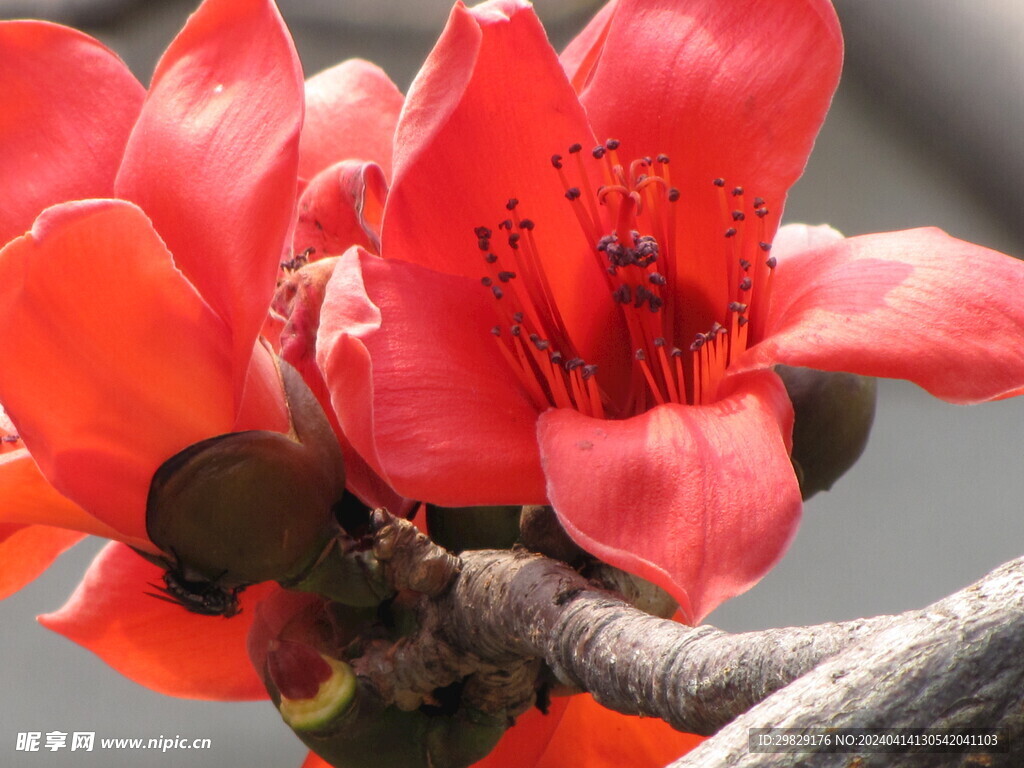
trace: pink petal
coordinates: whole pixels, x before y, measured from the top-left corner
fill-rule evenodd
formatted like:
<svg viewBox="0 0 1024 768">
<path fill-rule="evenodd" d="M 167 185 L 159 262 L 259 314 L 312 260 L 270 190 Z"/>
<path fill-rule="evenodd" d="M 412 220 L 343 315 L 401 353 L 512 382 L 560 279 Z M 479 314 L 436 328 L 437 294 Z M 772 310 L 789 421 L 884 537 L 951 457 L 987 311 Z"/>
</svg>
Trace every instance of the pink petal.
<svg viewBox="0 0 1024 768">
<path fill-rule="evenodd" d="M 341 258 L 328 285 L 317 340 L 318 362 L 330 389 L 333 404 L 343 430 L 359 453 L 392 487 L 405 496 L 449 506 L 543 502 L 543 482 L 534 432 L 537 409 L 502 357 L 490 330 L 493 324 L 493 300 L 477 281 L 436 273 L 418 266 L 385 260 L 353 250 Z"/>
<path fill-rule="evenodd" d="M 42 214 L 29 234 L 10 242 L 0 253 L 0 360 L 0 398 L 41 471 L 56 489 L 125 537 L 145 539 L 145 502 L 152 474 L 163 461 L 191 443 L 230 430 L 233 418 L 228 331 L 179 271 L 143 213 L 133 205 L 120 201 L 85 201 L 55 206 Z"/>
<path fill-rule="evenodd" d="M 21 525 L 0 523 L 0 600 L 8 597 L 39 576 L 60 554 L 83 538 L 87 534 L 41 525 Z"/>
<path fill-rule="evenodd" d="M 1024 289 L 1024 262 L 950 237 L 935 228 L 855 237 L 793 255 L 779 262 L 765 337 L 738 362 L 737 371 L 776 363 L 911 380 L 941 398 L 954 403 L 970 403 L 1005 397 L 1024 392 L 1024 309 L 1018 299 Z"/>
<path fill-rule="evenodd" d="M 144 593 L 157 591 L 152 585 L 162 586 L 162 571 L 122 544 L 110 543 L 101 551 L 66 604 L 59 611 L 39 617 L 40 623 L 98 655 L 118 672 L 157 692 L 177 697 L 217 700 L 256 700 L 268 697 L 263 686 L 249 662 L 246 650 L 246 637 L 260 600 L 280 587 L 271 583 L 251 587 L 239 596 L 243 611 L 231 619 L 193 614 L 180 607 Z"/>
<path fill-rule="evenodd" d="M 381 168 L 374 163 L 350 160 L 335 164 L 316 175 L 300 196 L 298 207 L 298 218 L 293 238 L 293 252 L 300 253 L 313 249 L 308 258 L 317 259 L 333 255 L 339 255 L 353 245 L 359 245 L 379 253 L 381 220 L 388 187 Z"/>
<path fill-rule="evenodd" d="M 25 232 L 42 209 L 65 200 L 109 196 L 128 135 L 140 110 L 145 91 L 115 54 L 89 36 L 68 28 L 39 21 L 0 21 L 0 157 L 0 186 L 4 191 L 4 201 L 0 209 L 0 245 Z"/>
<path fill-rule="evenodd" d="M 301 71 L 292 42 L 274 4 L 269 0 L 206 0 L 193 15 L 158 64 L 143 111 L 130 139 L 116 183 L 117 195 L 142 206 L 182 270 L 216 312 L 227 322 L 232 332 L 236 394 L 240 394 L 253 344 L 267 313 L 294 205 L 303 91 Z"/>
<path fill-rule="evenodd" d="M 382 69 L 367 61 L 350 59 L 315 75 L 305 83 L 306 119 L 302 129 L 300 149 L 299 175 L 308 179 L 334 163 L 348 158 L 376 162 L 390 176 L 394 131 L 405 98 Z"/>
<path fill-rule="evenodd" d="M 239 411 L 232 427 L 232 431 L 263 430 L 286 433 L 292 428 L 276 358 L 273 352 L 262 340 L 258 340 L 254 345 Z"/>
<path fill-rule="evenodd" d="M 787 454 L 793 414 L 784 388 L 776 375 L 766 372 L 737 380 L 735 391 L 710 406 L 661 405 L 639 416 L 621 421 L 599 421 L 568 410 L 551 410 L 539 417 L 538 434 L 550 500 L 568 534 L 583 548 L 611 564 L 656 583 L 678 599 L 687 622 L 697 623 L 724 601 L 750 588 L 780 559 L 794 534 L 801 513 L 800 492 Z"/>
</svg>

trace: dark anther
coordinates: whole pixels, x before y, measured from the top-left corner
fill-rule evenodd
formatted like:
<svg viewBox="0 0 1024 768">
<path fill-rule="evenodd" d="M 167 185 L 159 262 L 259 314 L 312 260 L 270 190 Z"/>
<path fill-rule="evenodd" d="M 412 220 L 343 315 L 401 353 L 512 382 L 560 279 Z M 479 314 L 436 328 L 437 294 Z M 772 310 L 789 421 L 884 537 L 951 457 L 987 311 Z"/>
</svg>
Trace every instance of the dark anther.
<svg viewBox="0 0 1024 768">
<path fill-rule="evenodd" d="M 592 377 L 597 373 L 598 367 L 596 364 L 591 364 L 589 365 L 584 365 L 581 374 L 584 381 Z"/>
<path fill-rule="evenodd" d="M 637 286 L 635 292 L 634 308 L 640 308 L 649 299 L 647 298 L 654 295 L 651 292 L 643 286 Z"/>
<path fill-rule="evenodd" d="M 500 299 L 503 297 L 503 293 L 502 289 L 498 286 L 491 286 L 492 293 L 496 299 Z"/>
<path fill-rule="evenodd" d="M 483 286 L 487 287 L 491 286 L 493 281 L 490 277 L 486 277 L 486 276 L 481 278 L 481 282 Z"/>
<path fill-rule="evenodd" d="M 534 229 L 535 225 L 534 221 L 530 219 L 522 219 L 519 225 L 521 229 L 531 231 Z"/>
<path fill-rule="evenodd" d="M 490 247 L 490 240 L 486 238 L 482 238 L 478 240 L 478 246 L 481 251 L 488 251 Z"/>
<path fill-rule="evenodd" d="M 745 325 L 749 322 L 749 318 L 745 315 L 741 315 L 738 319 L 738 325 L 741 327 Z"/>
<path fill-rule="evenodd" d="M 753 201 L 753 208 L 759 208 L 764 206 L 766 201 L 760 197 L 755 197 Z"/>
<path fill-rule="evenodd" d="M 518 249 L 518 244 L 521 238 L 521 233 L 513 233 L 508 236 L 508 242 L 509 246 L 513 249 Z"/>
<path fill-rule="evenodd" d="M 766 260 L 766 266 L 770 269 L 774 269 L 777 265 L 777 261 L 776 257 L 772 256 Z"/>
<path fill-rule="evenodd" d="M 578 199 L 581 195 L 580 189 L 576 187 L 570 187 L 565 193 L 565 197 L 571 201 Z"/>
<path fill-rule="evenodd" d="M 513 314 L 513 321 L 516 323 L 522 323 L 524 319 L 524 316 L 522 312 L 517 312 Z"/>
<path fill-rule="evenodd" d="M 513 336 L 518 337 L 521 335 L 521 326 L 517 324 L 510 327 L 510 330 Z"/>
<path fill-rule="evenodd" d="M 713 182 L 716 187 L 724 187 L 726 181 L 722 178 L 716 178 Z"/>
<path fill-rule="evenodd" d="M 495 264 L 498 259 L 497 255 L 493 253 L 489 253 L 484 256 L 486 262 L 489 264 Z"/>
<path fill-rule="evenodd" d="M 739 196 L 744 194 L 744 190 L 743 187 L 738 186 L 734 188 L 733 187 L 732 194 L 734 196 Z"/>
<path fill-rule="evenodd" d="M 661 297 L 651 294 L 648 298 L 648 302 L 649 308 L 652 313 L 656 313 L 663 307 L 664 303 L 663 299 Z"/>
<path fill-rule="evenodd" d="M 768 208 L 764 207 L 759 207 L 755 210 L 755 214 L 760 218 L 764 218 L 769 212 Z"/>
<path fill-rule="evenodd" d="M 662 337 L 656 337 L 653 341 L 655 347 L 664 347 L 666 343 L 665 339 Z"/>
<path fill-rule="evenodd" d="M 698 333 L 695 337 L 694 341 L 690 347 L 690 351 L 696 351 L 700 349 L 708 340 L 704 334 Z"/>
<path fill-rule="evenodd" d="M 741 211 L 736 210 L 732 212 L 732 217 L 733 221 L 741 221 L 745 220 L 745 214 Z"/>
<path fill-rule="evenodd" d="M 727 238 L 734 237 L 737 233 L 737 229 L 731 227 L 724 231 L 724 236 Z"/>
<path fill-rule="evenodd" d="M 491 334 L 497 337 L 501 336 L 501 329 L 499 326 L 495 325 L 490 330 Z"/>
<path fill-rule="evenodd" d="M 606 150 L 604 147 L 599 145 L 592 150 L 592 156 L 596 159 L 600 159 L 604 157 Z"/>
<path fill-rule="evenodd" d="M 517 198 L 510 198 L 507 202 L 505 206 L 507 210 L 511 211 L 515 209 L 519 202 Z"/>
<path fill-rule="evenodd" d="M 615 301 L 622 304 L 629 304 L 631 301 L 631 291 L 629 286 L 625 284 L 620 284 L 612 294 Z"/>
<path fill-rule="evenodd" d="M 613 151 L 617 149 L 620 145 L 620 141 L 616 139 L 608 139 L 604 145 L 609 151 Z"/>
<path fill-rule="evenodd" d="M 555 365 L 561 365 L 563 357 L 561 353 L 555 350 L 550 356 L 551 362 Z"/>
<path fill-rule="evenodd" d="M 649 282 L 655 285 L 662 286 L 666 285 L 667 281 L 665 277 L 661 274 L 656 272 L 650 274 L 648 278 Z"/>
<path fill-rule="evenodd" d="M 762 249 L 760 250 L 767 252 L 771 250 L 772 245 L 769 243 L 764 242 L 760 242 L 758 246 Z"/>
<path fill-rule="evenodd" d="M 512 271 L 501 271 L 498 273 L 498 277 L 501 282 L 506 283 L 510 280 L 516 278 L 516 273 Z"/>
<path fill-rule="evenodd" d="M 734 301 L 729 303 L 728 308 L 731 311 L 739 313 L 743 313 L 747 311 L 748 305 L 743 303 Z"/>
<path fill-rule="evenodd" d="M 644 156 L 646 157 L 642 158 L 644 165 L 648 166 L 652 165 L 653 162 L 651 157 L 649 156 Z"/>
<path fill-rule="evenodd" d="M 665 154 L 659 154 L 656 158 L 657 162 L 663 164 L 667 164 L 670 162 L 669 157 Z"/>
<path fill-rule="evenodd" d="M 569 372 L 583 366 L 586 362 L 581 358 L 577 357 L 569 360 L 565 362 L 564 367 Z"/>
<path fill-rule="evenodd" d="M 646 361 L 646 355 L 643 349 L 638 348 L 635 353 L 635 356 L 638 361 Z"/>
<path fill-rule="evenodd" d="M 582 150 L 582 145 L 579 143 L 573 143 L 568 149 L 569 154 L 576 154 Z"/>
<path fill-rule="evenodd" d="M 680 192 L 677 188 L 673 188 L 669 189 L 667 197 L 670 202 L 674 202 L 678 200 L 680 196 Z"/>
<path fill-rule="evenodd" d="M 537 338 L 536 340 L 531 338 L 531 340 L 539 351 L 545 351 L 550 347 L 550 342 L 546 340 Z"/>
<path fill-rule="evenodd" d="M 744 277 L 740 282 L 739 287 L 741 291 L 749 291 L 752 286 L 752 281 L 750 277 Z"/>
<path fill-rule="evenodd" d="M 561 170 L 563 166 L 562 165 L 562 156 L 558 154 L 551 155 L 551 162 L 554 168 Z"/>
<path fill-rule="evenodd" d="M 728 329 L 721 324 L 715 320 L 708 335 L 710 338 L 719 335 L 728 333 Z"/>
<path fill-rule="evenodd" d="M 743 271 L 748 271 L 751 265 L 751 263 L 747 260 L 742 258 L 738 261 L 740 266 Z"/>
<path fill-rule="evenodd" d="M 490 229 L 485 226 L 479 226 L 474 228 L 474 232 L 477 238 L 482 239 L 486 239 L 491 237 L 493 233 Z"/>
<path fill-rule="evenodd" d="M 513 223 L 511 219 L 506 219 L 498 224 L 499 229 L 503 230 L 512 231 Z"/>
<path fill-rule="evenodd" d="M 670 354 L 671 357 L 676 358 L 681 357 L 683 353 L 681 349 L 677 347 L 673 347 Z"/>
</svg>

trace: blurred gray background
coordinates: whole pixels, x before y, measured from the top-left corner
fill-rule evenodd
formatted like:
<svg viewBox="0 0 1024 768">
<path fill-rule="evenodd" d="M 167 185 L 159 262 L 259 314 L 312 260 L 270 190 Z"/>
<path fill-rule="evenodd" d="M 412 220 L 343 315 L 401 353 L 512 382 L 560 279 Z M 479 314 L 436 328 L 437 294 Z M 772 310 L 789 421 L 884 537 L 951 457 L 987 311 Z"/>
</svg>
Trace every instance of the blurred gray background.
<svg viewBox="0 0 1024 768">
<path fill-rule="evenodd" d="M 847 64 L 843 82 L 806 173 L 789 198 L 786 220 L 831 224 L 850 234 L 934 224 L 953 234 L 1019 256 L 1024 255 L 1024 79 L 1024 8 L 1018 0 L 835 0 L 847 37 Z M 881 382 L 876 426 L 864 458 L 834 489 L 807 504 L 804 524 L 787 557 L 759 586 L 713 613 L 708 621 L 730 631 L 837 620 L 920 607 L 975 580 L 995 566 L 1024 552 L 1023 400 L 965 408 L 946 405 L 904 382 Z M 100 767 L 298 766 L 305 753 L 268 703 L 228 704 L 176 700 L 156 695 L 119 676 L 86 651 L 39 627 L 32 617 L 60 607 L 100 544 L 90 540 L 67 554 L 39 580 L 0 606 L 0 690 L 0 765 Z M 381 63 L 404 91 L 443 24 L 450 0 L 280 0 L 309 75 L 346 57 L 361 56 Z M 196 3 L 191 0 L 0 0 L 0 17 L 44 16 L 82 27 L 117 50 L 145 83 L 157 58 Z M 202 752 L 15 752 L 17 731 L 97 731 L 97 737 L 212 738 L 213 750 Z M 537 6 L 560 48 L 596 6 L 587 0 L 538 0 Z"/>
</svg>

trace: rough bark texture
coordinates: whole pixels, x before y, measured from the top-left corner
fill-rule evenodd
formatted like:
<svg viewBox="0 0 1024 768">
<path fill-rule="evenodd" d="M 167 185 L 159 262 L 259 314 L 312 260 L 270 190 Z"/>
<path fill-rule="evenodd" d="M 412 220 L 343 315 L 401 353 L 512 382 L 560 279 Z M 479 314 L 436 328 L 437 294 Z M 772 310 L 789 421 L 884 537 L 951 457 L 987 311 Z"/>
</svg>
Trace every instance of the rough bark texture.
<svg viewBox="0 0 1024 768">
<path fill-rule="evenodd" d="M 465 679 L 479 709 L 515 713 L 529 707 L 541 660 L 562 684 L 591 692 L 602 704 L 620 712 L 658 717 L 683 731 L 716 735 L 672 766 L 857 766 L 1024 765 L 1024 558 L 1007 564 L 974 585 L 924 609 L 895 616 L 731 635 L 709 626 L 691 627 L 644 614 L 612 593 L 599 589 L 566 565 L 526 551 L 471 551 L 438 569 L 450 576 L 450 586 L 410 600 L 419 631 L 396 644 L 376 646 L 357 662 L 358 673 L 383 691 L 385 699 L 410 708 L 429 698 L 432 689 Z M 798 728 L 997 727 L 1012 746 L 1010 754 L 763 754 L 749 751 L 750 727 Z M 396 582 L 411 583 L 401 570 L 417 568 L 417 557 L 405 558 L 406 565 L 395 569 L 401 558 L 390 560 Z M 438 568 L 438 552 L 421 551 Z"/>
</svg>

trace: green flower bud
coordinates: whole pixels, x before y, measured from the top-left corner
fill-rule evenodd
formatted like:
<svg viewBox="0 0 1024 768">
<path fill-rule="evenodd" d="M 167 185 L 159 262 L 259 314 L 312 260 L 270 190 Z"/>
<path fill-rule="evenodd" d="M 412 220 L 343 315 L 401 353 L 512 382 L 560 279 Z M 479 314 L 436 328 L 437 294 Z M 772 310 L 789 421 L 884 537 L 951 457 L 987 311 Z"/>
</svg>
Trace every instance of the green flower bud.
<svg viewBox="0 0 1024 768">
<path fill-rule="evenodd" d="M 865 448 L 874 417 L 877 387 L 875 379 L 847 373 L 835 373 L 779 365 L 775 372 L 782 378 L 794 408 L 795 416 L 792 457 L 805 501 L 819 491 L 826 490 L 854 464 Z"/>
<path fill-rule="evenodd" d="M 478 506 L 451 508 L 428 505 L 426 515 L 428 534 L 436 543 L 455 553 L 476 549 L 509 549 L 518 541 L 520 506 Z"/>
<path fill-rule="evenodd" d="M 323 555 L 339 531 L 331 508 L 343 494 L 345 477 L 340 451 L 332 430 L 316 400 L 295 371 L 282 362 L 281 373 L 292 422 L 291 434 L 257 431 L 230 433 L 196 443 L 167 460 L 157 471 L 151 484 L 147 505 L 147 531 L 151 540 L 170 558 L 172 574 L 185 575 L 190 583 L 201 583 L 203 579 L 229 589 L 268 580 L 293 581 L 303 576 Z"/>
</svg>

